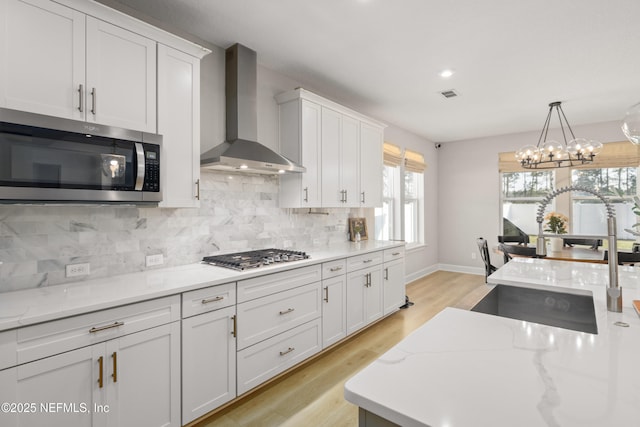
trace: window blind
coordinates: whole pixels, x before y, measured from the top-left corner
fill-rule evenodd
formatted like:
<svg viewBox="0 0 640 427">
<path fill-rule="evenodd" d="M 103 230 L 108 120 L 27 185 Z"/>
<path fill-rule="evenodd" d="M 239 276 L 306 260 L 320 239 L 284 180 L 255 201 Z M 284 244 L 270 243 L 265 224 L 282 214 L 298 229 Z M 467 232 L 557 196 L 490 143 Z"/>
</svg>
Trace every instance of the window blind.
<svg viewBox="0 0 640 427">
<path fill-rule="evenodd" d="M 406 149 L 404 157 L 405 167 L 405 171 L 420 173 L 424 172 L 426 168 L 424 157 L 421 153 Z"/>
<path fill-rule="evenodd" d="M 392 166 L 396 167 L 401 165 L 402 161 L 402 151 L 400 147 L 396 145 L 392 144 L 388 142 L 384 142 L 383 147 L 383 161 L 385 165 Z"/>
</svg>

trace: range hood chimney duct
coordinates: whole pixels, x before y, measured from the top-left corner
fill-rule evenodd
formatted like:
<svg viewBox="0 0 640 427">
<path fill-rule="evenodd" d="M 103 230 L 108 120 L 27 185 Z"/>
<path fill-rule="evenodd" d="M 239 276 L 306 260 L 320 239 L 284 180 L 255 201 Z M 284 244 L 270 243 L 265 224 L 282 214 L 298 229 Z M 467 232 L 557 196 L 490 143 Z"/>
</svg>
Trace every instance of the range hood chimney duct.
<svg viewBox="0 0 640 427">
<path fill-rule="evenodd" d="M 234 170 L 247 172 L 272 174 L 292 172 L 305 172 L 306 168 L 297 164 L 263 145 L 257 142 L 257 58 L 256 52 L 239 44 L 235 44 L 227 49 L 225 55 L 226 141 L 201 155 L 201 168 L 227 171 Z"/>
</svg>

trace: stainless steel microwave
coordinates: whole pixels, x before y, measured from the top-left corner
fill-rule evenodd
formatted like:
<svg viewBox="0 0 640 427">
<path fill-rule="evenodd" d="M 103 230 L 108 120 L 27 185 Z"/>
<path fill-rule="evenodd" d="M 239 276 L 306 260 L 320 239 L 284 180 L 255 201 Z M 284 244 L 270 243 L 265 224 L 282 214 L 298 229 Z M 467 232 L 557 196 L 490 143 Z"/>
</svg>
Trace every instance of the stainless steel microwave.
<svg viewBox="0 0 640 427">
<path fill-rule="evenodd" d="M 131 203 L 136 204 L 157 203 L 163 199 L 160 184 L 161 150 L 162 137 L 159 135 L 8 109 L 0 108 L 0 203 Z"/>
</svg>

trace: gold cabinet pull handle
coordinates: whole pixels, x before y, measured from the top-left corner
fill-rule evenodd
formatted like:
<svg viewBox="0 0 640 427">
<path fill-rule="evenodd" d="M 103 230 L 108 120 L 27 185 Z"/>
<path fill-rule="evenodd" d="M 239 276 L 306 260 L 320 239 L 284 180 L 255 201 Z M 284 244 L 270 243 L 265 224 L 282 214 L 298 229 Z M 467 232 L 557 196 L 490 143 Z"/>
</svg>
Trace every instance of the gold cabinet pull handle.
<svg viewBox="0 0 640 427">
<path fill-rule="evenodd" d="M 285 351 L 281 351 L 279 352 L 280 356 L 283 356 L 295 350 L 295 348 L 291 347 L 290 347 Z"/>
<path fill-rule="evenodd" d="M 325 296 L 324 301 L 328 303 L 329 301 L 329 293 L 328 286 L 324 288 L 325 292 Z"/>
<path fill-rule="evenodd" d="M 113 369 L 112 377 L 114 383 L 117 382 L 117 353 L 115 352 L 112 353 Z"/>
<path fill-rule="evenodd" d="M 117 321 L 112 324 L 102 326 L 98 327 L 92 327 L 89 331 L 89 333 L 94 333 L 105 330 L 118 327 L 124 325 L 124 322 L 119 322 Z"/>
<path fill-rule="evenodd" d="M 292 312 L 296 309 L 293 308 L 290 308 L 284 311 L 280 311 L 279 313 L 280 315 L 284 315 Z"/>
<path fill-rule="evenodd" d="M 201 302 L 202 304 L 206 304 L 223 300 L 225 298 L 222 296 L 216 296 L 216 297 L 205 299 L 204 298 Z"/>
<path fill-rule="evenodd" d="M 338 266 L 336 267 L 330 268 L 330 271 L 333 272 L 334 272 L 342 270 L 342 266 Z"/>
<path fill-rule="evenodd" d="M 231 317 L 233 321 L 233 328 L 231 334 L 233 337 L 237 337 L 237 317 L 238 316 L 234 315 Z"/>
<path fill-rule="evenodd" d="M 98 380 L 99 388 L 103 388 L 103 363 L 104 361 L 103 356 L 100 356 L 98 360 L 99 368 L 99 376 Z"/>
</svg>

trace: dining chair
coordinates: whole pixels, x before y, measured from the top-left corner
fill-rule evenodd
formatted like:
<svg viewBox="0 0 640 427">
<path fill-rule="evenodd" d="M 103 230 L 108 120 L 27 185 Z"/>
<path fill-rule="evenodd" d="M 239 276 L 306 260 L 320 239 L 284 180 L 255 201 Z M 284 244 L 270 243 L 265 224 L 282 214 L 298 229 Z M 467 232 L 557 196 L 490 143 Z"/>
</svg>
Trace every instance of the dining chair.
<svg viewBox="0 0 640 427">
<path fill-rule="evenodd" d="M 499 250 L 503 253 L 504 259 L 504 263 L 506 263 L 513 259 L 513 256 L 531 257 L 535 258 L 539 258 L 544 257 L 536 254 L 536 248 L 534 247 L 515 245 L 503 244 L 499 244 Z"/>
<path fill-rule="evenodd" d="M 487 240 L 480 236 L 477 240 L 477 244 L 483 261 L 485 265 L 485 283 L 487 283 L 487 277 L 498 269 L 491 264 L 490 258 L 490 254 L 488 248 Z"/>
<path fill-rule="evenodd" d="M 597 250 L 600 245 L 601 247 L 603 243 L 602 239 L 591 239 L 569 238 L 563 238 L 563 246 L 572 247 L 575 245 L 583 245 L 590 246 L 590 249 Z"/>
<path fill-rule="evenodd" d="M 618 251 L 618 265 L 627 265 L 634 266 L 636 263 L 640 264 L 640 252 L 622 252 Z M 608 262 L 608 250 L 604 250 L 604 260 Z"/>
</svg>

